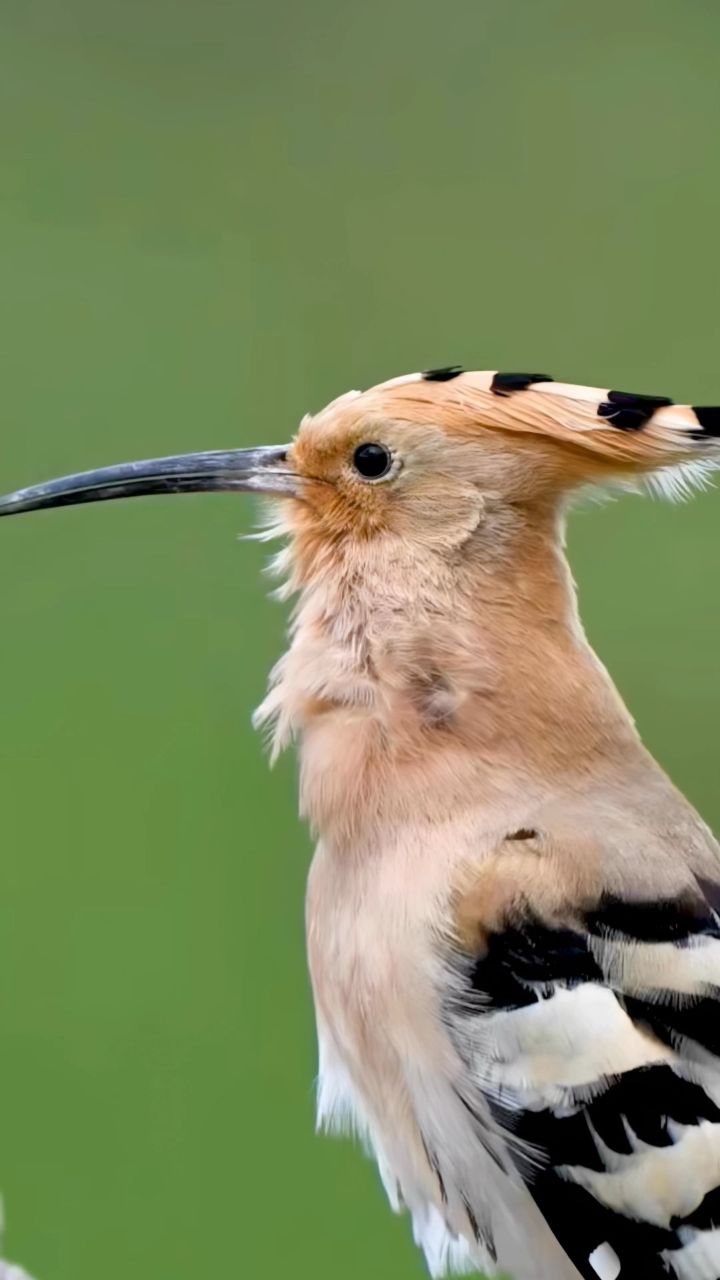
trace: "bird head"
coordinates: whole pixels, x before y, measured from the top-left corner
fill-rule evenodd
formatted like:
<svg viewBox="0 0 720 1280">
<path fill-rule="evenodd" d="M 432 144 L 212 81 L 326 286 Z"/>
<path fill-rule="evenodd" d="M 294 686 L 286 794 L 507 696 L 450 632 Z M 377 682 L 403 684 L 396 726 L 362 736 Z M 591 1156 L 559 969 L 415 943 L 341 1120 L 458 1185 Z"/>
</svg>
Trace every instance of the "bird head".
<svg viewBox="0 0 720 1280">
<path fill-rule="evenodd" d="M 439 774 L 444 805 L 458 797 L 458 750 L 469 749 L 468 770 L 477 756 L 496 759 L 506 749 L 509 779 L 515 779 L 521 742 L 527 768 L 566 770 L 599 749 L 620 715 L 610 686 L 596 695 L 597 664 L 585 654 L 570 575 L 561 552 L 559 515 L 572 492 L 594 485 L 649 483 L 674 497 L 716 463 L 720 409 L 672 405 L 667 399 L 558 383 L 536 374 L 466 372 L 453 368 L 409 375 L 341 396 L 303 422 L 290 445 L 198 453 L 107 467 L 34 486 L 0 498 L 0 516 L 60 506 L 150 494 L 224 491 L 268 494 L 281 508 L 276 527 L 291 539 L 274 564 L 286 578 L 285 590 L 304 593 L 291 648 L 273 672 L 270 691 L 255 720 L 271 731 L 276 752 L 295 735 L 304 734 L 303 807 L 317 822 L 361 823 L 371 760 L 384 776 L 385 752 L 397 749 L 409 760 L 421 759 L 428 741 L 455 744 Z M 412 806 L 423 805 L 427 779 L 420 771 Z M 345 761 L 342 786 L 336 777 L 338 760 Z"/>
<path fill-rule="evenodd" d="M 293 442 L 286 446 L 204 452 L 113 466 L 44 483 L 0 498 L 0 516 L 65 505 L 152 494 L 209 491 L 257 492 L 284 501 L 284 521 L 309 559 L 326 549 L 370 545 L 386 536 L 427 551 L 454 552 L 480 531 L 498 535 L 511 519 L 557 510 L 568 493 L 593 484 L 651 482 L 672 495 L 714 462 L 711 447 L 720 428 L 720 409 L 673 405 L 668 399 L 558 383 L 540 374 L 466 372 L 454 367 L 395 378 L 362 392 L 350 391 L 303 421 Z"/>
</svg>

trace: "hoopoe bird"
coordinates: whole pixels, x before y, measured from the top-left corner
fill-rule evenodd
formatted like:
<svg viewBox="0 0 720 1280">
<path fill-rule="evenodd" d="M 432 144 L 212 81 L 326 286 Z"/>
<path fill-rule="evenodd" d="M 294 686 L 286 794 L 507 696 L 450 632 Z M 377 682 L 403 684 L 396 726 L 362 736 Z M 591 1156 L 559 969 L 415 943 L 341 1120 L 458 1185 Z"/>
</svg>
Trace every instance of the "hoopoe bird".
<svg viewBox="0 0 720 1280">
<path fill-rule="evenodd" d="M 592 486 L 652 487 L 670 496 L 683 494 L 719 460 L 720 408 L 674 405 L 669 399 L 559 383 L 538 374 L 463 371 L 455 367 L 402 377 L 343 395 L 303 422 L 291 445 L 196 454 L 105 468 L 22 490 L 0 500 L 0 515 L 142 494 L 215 490 L 257 492 L 275 499 L 275 532 L 289 541 L 274 564 L 297 601 L 288 650 L 274 671 L 256 722 L 269 728 L 275 753 L 295 738 L 299 744 L 301 809 L 318 836 L 307 893 L 307 938 L 319 1044 L 318 1122 L 323 1129 L 356 1131 L 374 1154 L 393 1209 L 407 1209 L 432 1275 L 476 1270 L 521 1280 L 719 1280 L 720 1268 L 720 850 L 709 829 L 644 748 L 621 697 L 584 637 L 562 541 L 566 510 L 574 495 Z"/>
</svg>

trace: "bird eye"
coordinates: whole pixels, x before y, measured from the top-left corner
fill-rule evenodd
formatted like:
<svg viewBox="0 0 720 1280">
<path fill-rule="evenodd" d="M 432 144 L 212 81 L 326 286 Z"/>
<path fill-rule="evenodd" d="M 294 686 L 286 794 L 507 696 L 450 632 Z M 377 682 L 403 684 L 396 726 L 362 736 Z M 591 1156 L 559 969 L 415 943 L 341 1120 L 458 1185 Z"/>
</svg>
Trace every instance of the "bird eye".
<svg viewBox="0 0 720 1280">
<path fill-rule="evenodd" d="M 389 471 L 392 465 L 392 455 L 386 447 L 377 443 L 365 443 L 357 447 L 353 456 L 353 464 L 356 470 L 363 478 L 376 480 L 385 476 Z"/>
</svg>

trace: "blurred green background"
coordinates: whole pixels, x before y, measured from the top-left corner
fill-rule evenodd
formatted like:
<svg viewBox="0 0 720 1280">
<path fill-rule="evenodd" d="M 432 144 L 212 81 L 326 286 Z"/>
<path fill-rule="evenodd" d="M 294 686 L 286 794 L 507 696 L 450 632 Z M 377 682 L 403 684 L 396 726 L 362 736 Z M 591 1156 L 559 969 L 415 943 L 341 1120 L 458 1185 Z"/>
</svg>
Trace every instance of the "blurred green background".
<svg viewBox="0 0 720 1280">
<path fill-rule="evenodd" d="M 471 0 L 340 3 L 335 0 L 2 0 L 0 18 L 1 489 L 139 455 L 287 440 L 301 414 L 345 389 L 432 364 L 548 370 L 557 377 L 704 402 L 719 401 L 720 7 L 712 0 Z M 423 1273 L 406 1224 L 389 1216 L 373 1170 L 349 1145 L 313 1137 L 314 1041 L 303 946 L 302 901 L 310 840 L 295 818 L 294 765 L 287 757 L 271 777 L 249 719 L 283 639 L 283 611 L 265 600 L 262 548 L 236 542 L 255 520 L 250 500 L 209 496 L 70 510 L 3 523 L 0 539 L 3 610 L 0 634 L 0 1177 L 10 1221 L 6 1249 L 42 1280 L 189 1280 L 239 1276 L 409 1280 Z M 650 745 L 711 822 L 719 825 L 718 496 L 709 494 L 682 508 L 628 500 L 576 514 L 569 543 L 590 634 L 626 694 Z"/>
</svg>

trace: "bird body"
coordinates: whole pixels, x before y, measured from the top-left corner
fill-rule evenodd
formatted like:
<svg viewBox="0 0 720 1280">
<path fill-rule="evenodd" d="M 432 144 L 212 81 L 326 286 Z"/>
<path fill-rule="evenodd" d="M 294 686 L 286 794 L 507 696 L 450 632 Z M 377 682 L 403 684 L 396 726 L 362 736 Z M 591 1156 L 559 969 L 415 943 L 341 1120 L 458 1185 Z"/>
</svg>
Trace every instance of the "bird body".
<svg viewBox="0 0 720 1280">
<path fill-rule="evenodd" d="M 720 409 L 672 405 L 669 400 L 555 383 L 540 376 L 449 370 L 413 375 L 341 397 L 302 426 L 287 449 L 140 464 L 43 486 L 0 500 L 0 513 L 149 489 L 246 488 L 274 494 L 279 504 L 272 530 L 289 539 L 274 565 L 296 602 L 289 649 L 276 668 L 256 721 L 269 729 L 275 753 L 294 738 L 299 745 L 301 809 L 318 837 L 307 894 L 308 949 L 319 1040 L 318 1122 L 323 1129 L 356 1131 L 375 1156 L 391 1205 L 409 1210 L 432 1275 L 476 1269 L 521 1280 L 720 1280 L 720 850 L 708 828 L 644 748 L 625 705 L 583 634 L 562 542 L 567 505 L 575 493 L 593 486 L 647 484 L 672 496 L 685 491 L 716 464 Z"/>
<path fill-rule="evenodd" d="M 655 999 L 658 968 L 675 969 L 676 942 L 614 941 L 612 921 L 583 952 L 598 974 L 567 975 L 564 955 L 553 972 L 554 952 L 572 931 L 585 941 L 584 915 L 616 902 L 679 902 L 720 873 L 717 845 L 708 830 L 642 746 L 628 712 L 583 635 L 562 543 L 562 504 L 513 508 L 485 485 L 482 514 L 457 504 L 424 535 L 423 555 L 404 531 L 332 544 L 290 517 L 291 555 L 279 563 L 300 598 L 291 646 L 257 719 L 275 721 L 278 747 L 291 733 L 300 742 L 302 806 L 320 837 L 310 875 L 307 905 L 308 942 L 320 1046 L 318 1117 L 321 1127 L 356 1129 L 375 1153 L 392 1205 L 409 1208 L 433 1275 L 456 1269 L 510 1272 L 518 1280 L 612 1274 L 624 1251 L 612 1230 L 597 1240 L 594 1223 L 572 1262 L 538 1214 L 522 1179 L 534 1184 L 556 1140 L 545 1140 L 540 1120 L 554 1111 L 577 1126 L 585 1097 L 602 1097 L 613 1078 L 666 1079 L 677 1056 L 670 1046 L 626 1011 L 604 974 Z M 664 1178 L 663 1152 L 676 1158 L 658 1227 L 697 1207 L 720 1180 L 720 1126 L 701 1133 L 709 1172 L 696 1175 L 696 1152 L 677 1144 L 658 1148 L 656 1180 Z M 577 1190 L 604 1195 L 561 1149 L 555 1214 L 577 1216 Z M 344 398 L 299 435 L 309 455 L 343 434 L 343 420 L 361 406 Z M 707 967 L 697 981 L 720 983 L 720 945 L 712 938 L 703 950 L 679 958 Z M 631 1221 L 644 1207 L 617 1171 L 617 1194 Z M 514 976 L 510 931 L 522 951 L 529 930 L 539 936 L 531 961 L 521 954 Z M 401 382 L 387 391 L 391 402 L 419 393 L 417 384 Z M 526 424 L 528 394 L 515 393 L 519 421 Z M 433 407 L 449 389 L 430 385 Z M 659 1086 L 654 1105 L 673 1114 Z"/>
</svg>

